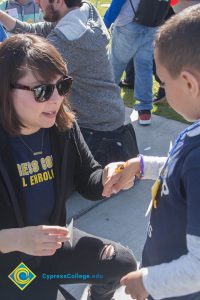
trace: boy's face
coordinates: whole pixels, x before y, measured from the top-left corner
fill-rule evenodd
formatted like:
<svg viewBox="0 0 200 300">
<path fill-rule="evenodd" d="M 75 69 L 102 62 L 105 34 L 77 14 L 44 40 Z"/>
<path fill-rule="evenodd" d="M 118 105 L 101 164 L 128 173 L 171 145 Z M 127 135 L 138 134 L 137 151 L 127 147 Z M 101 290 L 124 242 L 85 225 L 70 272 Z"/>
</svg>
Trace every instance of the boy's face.
<svg viewBox="0 0 200 300">
<path fill-rule="evenodd" d="M 158 55 L 158 51 L 156 48 L 155 52 L 155 56 L 156 70 L 158 76 L 161 81 L 161 86 L 163 86 L 165 90 L 167 100 L 169 104 L 173 109 L 187 120 L 192 122 L 200 118 L 200 94 L 197 98 L 192 91 L 191 87 L 194 82 L 191 81 L 193 76 L 187 71 L 183 71 L 175 78 L 172 77 L 164 65 L 160 61 Z"/>
</svg>

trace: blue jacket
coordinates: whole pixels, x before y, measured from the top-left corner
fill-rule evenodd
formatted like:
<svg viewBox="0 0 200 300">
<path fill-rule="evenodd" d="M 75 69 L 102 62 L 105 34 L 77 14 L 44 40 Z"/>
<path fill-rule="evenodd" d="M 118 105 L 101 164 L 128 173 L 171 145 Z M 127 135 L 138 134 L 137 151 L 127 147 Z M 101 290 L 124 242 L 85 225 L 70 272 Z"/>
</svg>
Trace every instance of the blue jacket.
<svg viewBox="0 0 200 300">
<path fill-rule="evenodd" d="M 4 41 L 7 37 L 7 35 L 2 26 L 0 24 L 0 42 Z"/>
<path fill-rule="evenodd" d="M 111 25 L 115 20 L 119 14 L 122 7 L 126 1 L 127 0 L 112 0 L 110 7 L 109 7 L 104 16 L 104 22 L 107 28 L 109 28 Z"/>
</svg>

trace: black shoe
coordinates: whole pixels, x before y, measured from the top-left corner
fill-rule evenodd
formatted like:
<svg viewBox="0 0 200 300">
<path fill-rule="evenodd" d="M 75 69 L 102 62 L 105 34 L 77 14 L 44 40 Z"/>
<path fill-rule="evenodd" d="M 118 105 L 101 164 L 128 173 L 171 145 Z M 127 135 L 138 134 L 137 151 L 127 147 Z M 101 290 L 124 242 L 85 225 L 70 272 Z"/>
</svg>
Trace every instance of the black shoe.
<svg viewBox="0 0 200 300">
<path fill-rule="evenodd" d="M 124 79 L 125 80 L 121 80 L 119 84 L 120 87 L 125 87 L 130 89 L 134 89 L 134 83 L 127 81 Z"/>
<path fill-rule="evenodd" d="M 162 102 L 166 101 L 165 91 L 164 89 L 160 87 L 158 91 L 153 99 L 153 104 L 161 103 Z"/>
</svg>

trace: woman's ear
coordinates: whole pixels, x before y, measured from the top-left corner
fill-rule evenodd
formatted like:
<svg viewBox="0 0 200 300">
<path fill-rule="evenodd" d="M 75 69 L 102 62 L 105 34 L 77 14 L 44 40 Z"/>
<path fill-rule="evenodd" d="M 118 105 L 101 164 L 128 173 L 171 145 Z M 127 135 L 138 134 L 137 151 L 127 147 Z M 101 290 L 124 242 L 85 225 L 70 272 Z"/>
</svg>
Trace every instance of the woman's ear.
<svg viewBox="0 0 200 300">
<path fill-rule="evenodd" d="M 180 75 L 180 76 L 182 80 L 182 85 L 185 90 L 186 93 L 190 96 L 195 97 L 199 95 L 200 93 L 200 76 L 199 76 L 193 72 L 185 70 L 183 70 Z"/>
</svg>

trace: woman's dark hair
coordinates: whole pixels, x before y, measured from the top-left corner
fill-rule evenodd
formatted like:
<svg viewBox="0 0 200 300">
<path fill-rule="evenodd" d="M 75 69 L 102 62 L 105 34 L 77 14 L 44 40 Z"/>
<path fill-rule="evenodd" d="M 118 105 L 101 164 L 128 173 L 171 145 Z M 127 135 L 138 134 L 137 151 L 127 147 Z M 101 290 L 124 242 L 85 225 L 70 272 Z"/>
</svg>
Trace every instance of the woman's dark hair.
<svg viewBox="0 0 200 300">
<path fill-rule="evenodd" d="M 26 126 L 21 123 L 17 114 L 14 108 L 10 85 L 17 83 L 19 79 L 25 76 L 28 71 L 31 71 L 37 80 L 42 81 L 49 82 L 59 75 L 64 76 L 67 74 L 67 68 L 59 52 L 45 39 L 34 35 L 26 34 L 17 34 L 5 40 L 0 47 L 0 118 L 0 122 L 4 129 L 12 135 L 19 135 L 22 127 Z M 60 131 L 64 131 L 72 127 L 75 118 L 68 101 L 66 97 L 65 98 L 56 117 L 56 124 Z"/>
</svg>

